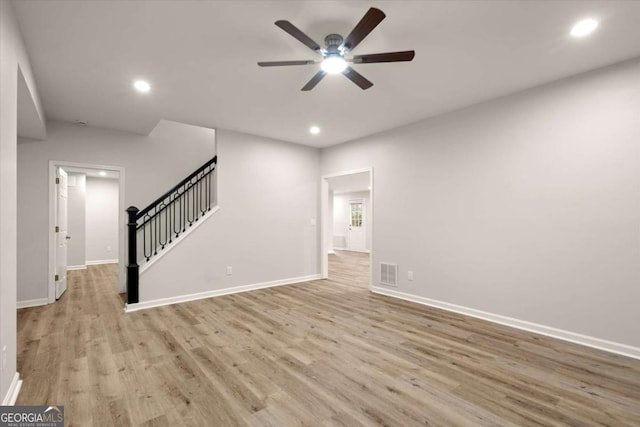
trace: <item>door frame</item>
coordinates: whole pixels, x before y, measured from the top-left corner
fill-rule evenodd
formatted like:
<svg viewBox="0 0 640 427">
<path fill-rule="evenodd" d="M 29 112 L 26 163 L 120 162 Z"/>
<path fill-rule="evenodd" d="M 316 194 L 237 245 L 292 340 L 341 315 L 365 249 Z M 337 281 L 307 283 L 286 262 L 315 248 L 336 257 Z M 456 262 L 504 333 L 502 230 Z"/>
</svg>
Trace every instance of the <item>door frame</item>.
<svg viewBox="0 0 640 427">
<path fill-rule="evenodd" d="M 374 264 L 373 260 L 374 250 L 374 229 L 375 225 L 374 220 L 374 174 L 373 167 L 359 169 L 346 171 L 321 176 L 320 189 L 321 200 L 320 243 L 320 254 L 321 276 L 324 280 L 328 278 L 328 256 L 327 233 L 332 232 L 329 228 L 329 215 L 333 216 L 333 212 L 329 212 L 329 199 L 330 195 L 328 179 L 330 178 L 367 172 L 369 173 L 370 201 L 370 212 L 368 217 L 371 222 L 371 230 L 370 249 L 369 253 L 370 259 L 369 289 L 371 290 L 373 286 L 373 278 Z"/>
<path fill-rule="evenodd" d="M 49 231 L 48 236 L 49 240 L 48 249 L 48 304 L 55 303 L 55 281 L 56 247 L 55 224 L 56 195 L 55 182 L 57 166 L 62 168 L 69 167 L 117 171 L 119 174 L 119 209 L 120 213 L 118 221 L 118 227 L 119 231 L 118 242 L 119 251 L 118 260 L 118 292 L 123 293 L 126 289 L 125 260 L 126 260 L 125 247 L 125 226 L 126 222 L 125 201 L 125 168 L 118 166 L 93 164 L 74 162 L 53 160 L 49 160 L 49 212 L 48 217 Z"/>
</svg>

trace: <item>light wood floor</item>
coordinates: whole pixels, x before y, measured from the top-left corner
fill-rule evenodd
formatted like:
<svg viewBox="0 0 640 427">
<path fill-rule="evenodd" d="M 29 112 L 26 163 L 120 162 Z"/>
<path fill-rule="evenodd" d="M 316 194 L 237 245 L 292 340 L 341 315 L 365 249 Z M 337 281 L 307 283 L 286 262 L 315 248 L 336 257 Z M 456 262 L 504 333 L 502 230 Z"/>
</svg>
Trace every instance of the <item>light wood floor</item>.
<svg viewBox="0 0 640 427">
<path fill-rule="evenodd" d="M 19 370 L 25 381 L 17 404 L 64 404 L 68 426 L 142 425 L 147 426 L 254 426 L 467 425 L 471 426 L 640 425 L 640 361 L 606 353 L 423 306 L 371 294 L 367 290 L 368 256 L 341 252 L 331 258 L 331 279 L 238 294 L 125 314 L 116 290 L 116 265 L 92 266 L 88 270 L 70 272 L 69 290 L 55 305 L 18 310 Z"/>
</svg>

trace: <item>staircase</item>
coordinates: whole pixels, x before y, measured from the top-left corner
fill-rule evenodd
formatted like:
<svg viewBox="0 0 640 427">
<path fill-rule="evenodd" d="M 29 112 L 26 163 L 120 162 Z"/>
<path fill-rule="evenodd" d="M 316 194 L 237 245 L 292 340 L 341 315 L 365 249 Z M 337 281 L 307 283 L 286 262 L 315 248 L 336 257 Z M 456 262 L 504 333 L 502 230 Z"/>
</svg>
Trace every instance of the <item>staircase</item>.
<svg viewBox="0 0 640 427">
<path fill-rule="evenodd" d="M 145 208 L 141 210 L 134 206 L 127 208 L 128 219 L 127 226 L 128 233 L 127 304 L 134 304 L 139 302 L 139 295 L 138 291 L 140 266 L 150 262 L 179 239 L 204 216 L 211 211 L 212 207 L 216 202 L 215 193 L 215 172 L 217 161 L 217 156 L 215 156 Z"/>
</svg>

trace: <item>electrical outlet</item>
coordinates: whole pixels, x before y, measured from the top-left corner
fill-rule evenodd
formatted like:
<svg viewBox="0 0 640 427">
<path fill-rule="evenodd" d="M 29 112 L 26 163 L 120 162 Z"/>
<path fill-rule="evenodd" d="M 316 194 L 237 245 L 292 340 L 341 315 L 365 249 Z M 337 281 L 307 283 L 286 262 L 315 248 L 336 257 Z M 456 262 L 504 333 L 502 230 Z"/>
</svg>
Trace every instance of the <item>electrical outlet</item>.
<svg viewBox="0 0 640 427">
<path fill-rule="evenodd" d="M 310 225 L 312 226 L 316 226 L 316 218 L 311 218 L 310 221 Z"/>
<path fill-rule="evenodd" d="M 107 252 L 111 252 L 112 249 L 111 246 L 107 246 L 106 248 Z"/>
<path fill-rule="evenodd" d="M 1 370 L 4 371 L 6 370 L 7 360 L 7 347 L 6 345 L 2 347 L 1 360 Z"/>
<path fill-rule="evenodd" d="M 226 274 L 228 275 L 232 275 L 233 269 L 232 271 L 232 266 L 227 266 L 226 269 Z"/>
<path fill-rule="evenodd" d="M 408 271 L 408 272 L 407 276 L 409 281 L 413 281 L 414 279 L 414 275 L 413 271 Z"/>
</svg>

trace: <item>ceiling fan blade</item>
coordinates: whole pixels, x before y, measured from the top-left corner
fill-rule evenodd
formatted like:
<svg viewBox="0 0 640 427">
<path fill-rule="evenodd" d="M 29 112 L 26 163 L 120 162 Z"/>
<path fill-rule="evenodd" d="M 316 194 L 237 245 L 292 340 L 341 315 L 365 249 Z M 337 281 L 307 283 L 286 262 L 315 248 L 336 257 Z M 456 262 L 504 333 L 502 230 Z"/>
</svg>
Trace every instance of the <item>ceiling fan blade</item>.
<svg viewBox="0 0 640 427">
<path fill-rule="evenodd" d="M 284 66 L 301 65 L 306 65 L 313 64 L 316 62 L 312 60 L 293 60 L 291 61 L 266 61 L 258 62 L 258 65 L 262 67 Z"/>
<path fill-rule="evenodd" d="M 351 51 L 387 16 L 382 11 L 376 8 L 370 8 L 364 16 L 343 42 L 344 47 Z"/>
<path fill-rule="evenodd" d="M 365 90 L 373 86 L 373 83 L 371 82 L 359 73 L 352 68 L 348 66 L 343 72 L 343 74 L 362 89 Z"/>
<path fill-rule="evenodd" d="M 312 78 L 301 90 L 304 91 L 309 91 L 315 87 L 325 76 L 327 74 L 325 71 L 321 70 L 319 72 L 315 74 Z"/>
<path fill-rule="evenodd" d="M 277 26 L 301 42 L 311 49 L 316 52 L 320 52 L 321 48 L 317 43 L 287 20 L 279 20 L 274 23 Z"/>
<path fill-rule="evenodd" d="M 404 51 L 383 53 L 360 55 L 355 55 L 353 58 L 353 63 L 373 63 L 392 62 L 409 61 L 413 60 L 415 55 L 415 51 L 411 50 L 412 51 Z"/>
</svg>

